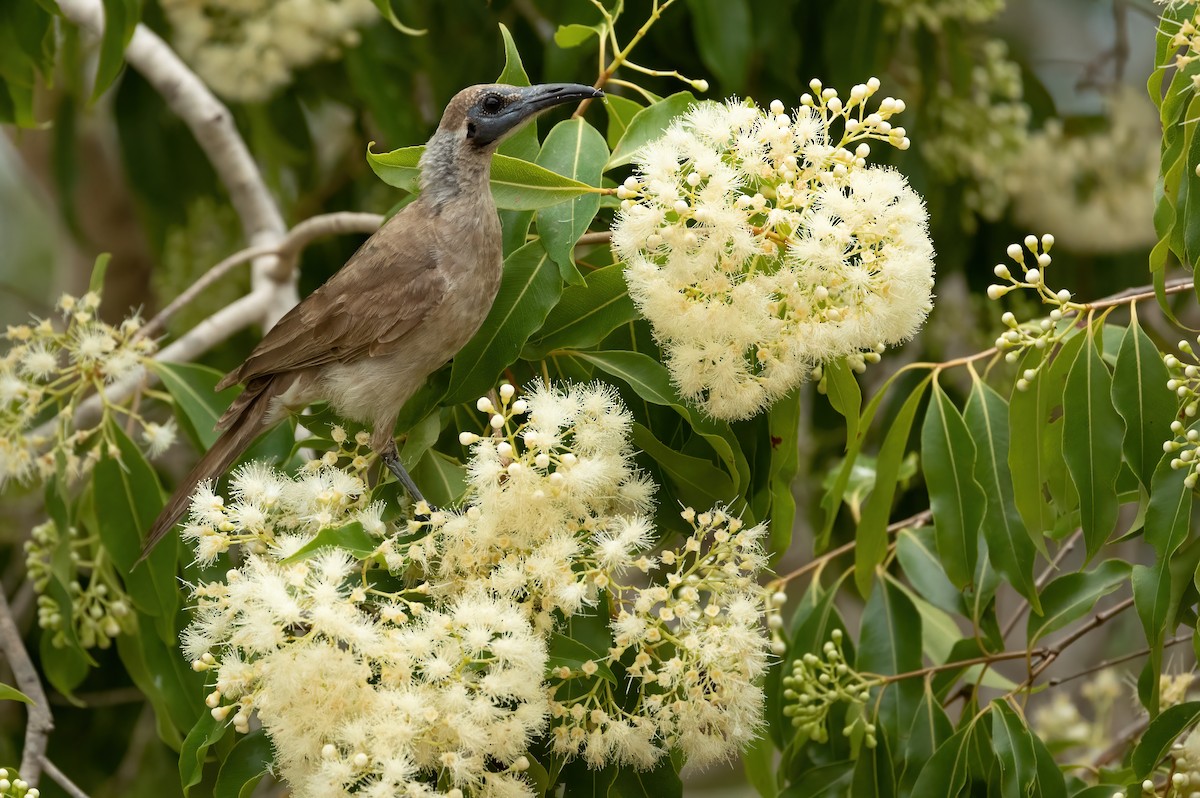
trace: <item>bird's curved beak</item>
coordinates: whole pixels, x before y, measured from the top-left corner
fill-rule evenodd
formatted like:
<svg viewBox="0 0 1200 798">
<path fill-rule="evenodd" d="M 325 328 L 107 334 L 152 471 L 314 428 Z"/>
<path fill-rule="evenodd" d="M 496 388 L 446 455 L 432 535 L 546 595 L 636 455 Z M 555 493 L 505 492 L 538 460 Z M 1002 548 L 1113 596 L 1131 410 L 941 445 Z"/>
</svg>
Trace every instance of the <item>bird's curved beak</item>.
<svg viewBox="0 0 1200 798">
<path fill-rule="evenodd" d="M 605 96 L 601 90 L 582 84 L 554 83 L 515 88 L 515 97 L 496 115 L 483 119 L 476 119 L 477 132 L 475 138 L 478 144 L 489 144 L 497 141 L 542 111 L 557 105 L 588 99 L 596 99 Z"/>
</svg>

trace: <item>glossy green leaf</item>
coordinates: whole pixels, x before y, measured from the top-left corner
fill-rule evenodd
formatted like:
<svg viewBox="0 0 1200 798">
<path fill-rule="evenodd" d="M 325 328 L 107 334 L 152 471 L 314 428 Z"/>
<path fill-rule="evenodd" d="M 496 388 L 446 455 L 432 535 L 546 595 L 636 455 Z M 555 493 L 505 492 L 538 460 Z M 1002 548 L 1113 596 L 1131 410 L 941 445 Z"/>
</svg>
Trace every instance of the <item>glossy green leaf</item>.
<svg viewBox="0 0 1200 798">
<path fill-rule="evenodd" d="M 500 155 L 513 157 L 525 161 L 532 161 L 536 159 L 540 148 L 537 119 L 520 127 L 504 139 L 497 151 Z M 503 45 L 505 60 L 504 67 L 495 82 L 499 83 L 525 87 L 531 83 L 512 35 L 507 26 L 500 22 L 499 27 Z M 512 243 L 507 240 L 507 234 L 511 231 L 513 235 L 520 233 L 520 239 L 516 246 L 506 246 L 506 254 L 524 244 L 526 231 L 532 218 L 531 212 L 524 212 L 524 216 L 518 219 L 515 211 L 504 211 L 501 215 L 506 234 L 506 245 Z"/>
<path fill-rule="evenodd" d="M 705 439 L 717 454 L 727 470 L 737 481 L 735 488 L 742 484 L 741 476 L 745 459 L 738 442 L 728 424 L 707 417 L 686 405 L 671 384 L 669 373 L 660 362 L 640 352 L 607 350 L 591 352 L 571 352 L 574 356 L 591 364 L 628 384 L 640 398 L 652 404 L 669 406 L 689 422 L 693 429 Z"/>
<path fill-rule="evenodd" d="M 117 458 L 106 452 L 97 464 L 93 476 L 95 505 L 100 538 L 121 575 L 135 606 L 141 613 L 160 619 L 160 628 L 168 640 L 174 637 L 174 616 L 179 600 L 176 578 L 176 565 L 180 543 L 177 536 L 171 535 L 158 544 L 143 563 L 134 567 L 141 555 L 142 539 L 163 507 L 162 492 L 155 472 L 137 447 L 116 424 L 109 423 L 108 434 L 117 444 Z"/>
<path fill-rule="evenodd" d="M 664 444 L 645 426 L 634 422 L 632 429 L 632 438 L 635 446 L 644 452 L 658 464 L 676 489 L 680 499 L 694 507 L 708 507 L 715 501 L 729 503 L 736 497 L 736 488 L 729 474 L 718 468 L 709 460 L 684 454 Z"/>
<path fill-rule="evenodd" d="M 185 798 L 192 787 L 200 783 L 203 777 L 203 765 L 209 749 L 224 736 L 227 726 L 225 722 L 215 720 L 209 712 L 203 712 L 184 740 L 179 756 L 179 766 L 180 782 Z"/>
<path fill-rule="evenodd" d="M 606 661 L 607 653 L 599 653 L 584 643 L 556 632 L 551 635 L 549 642 L 549 651 L 546 667 L 546 673 L 551 676 L 557 668 L 566 667 L 574 671 L 580 671 L 584 663 L 591 661 L 598 667 L 594 675 L 613 684 L 618 681 Z"/>
<path fill-rule="evenodd" d="M 917 795 L 911 790 L 924 767 L 941 745 L 953 735 L 953 727 L 941 704 L 934 695 L 927 681 L 921 679 L 922 697 L 916 709 L 906 723 L 907 728 L 904 734 L 905 743 L 898 751 L 899 769 L 897 775 L 900 794 L 908 796 Z"/>
<path fill-rule="evenodd" d="M 536 210 L 567 201 L 588 193 L 597 193 L 593 187 L 548 170 L 533 163 L 497 153 L 493 158 L 491 173 L 491 188 L 498 208 L 516 210 Z M 418 165 L 425 146 L 419 145 L 382 153 L 367 152 L 368 161 L 378 177 L 389 185 L 411 192 L 417 191 L 420 171 Z"/>
<path fill-rule="evenodd" d="M 641 110 L 632 118 L 618 143 L 614 145 L 612 154 L 605 168 L 605 172 L 632 162 L 638 150 L 648 143 L 660 137 L 676 117 L 681 115 L 697 101 L 690 92 L 677 92 Z"/>
<path fill-rule="evenodd" d="M 270 740 L 260 728 L 241 737 L 227 755 L 219 772 L 214 790 L 214 798 L 248 798 L 263 776 L 267 774 L 273 763 L 274 759 Z"/>
<path fill-rule="evenodd" d="M 731 92 L 743 92 L 752 58 L 753 39 L 751 25 L 751 8 L 748 0 L 687 0 L 695 31 L 697 48 L 706 67 L 720 79 L 724 88 Z"/>
<path fill-rule="evenodd" d="M 608 94 L 603 101 L 608 119 L 608 124 L 606 134 L 606 141 L 611 150 L 615 147 L 624 135 L 632 119 L 645 107 L 634 101 L 618 95 Z"/>
<path fill-rule="evenodd" d="M 982 380 L 975 380 L 965 409 L 964 420 L 976 447 L 975 479 L 986 495 L 981 522 L 981 530 L 993 565 L 1023 597 L 1030 601 L 1034 611 L 1040 613 L 1040 604 L 1032 573 L 1037 552 L 1016 508 L 1013 485 L 1008 466 L 1009 450 L 1008 405 L 1002 397 Z"/>
<path fill-rule="evenodd" d="M 211 716 L 204 702 L 204 676 L 192 670 L 189 664 L 181 654 L 176 639 L 165 640 L 148 624 L 139 619 L 134 634 L 121 634 L 116 639 L 116 648 L 122 664 L 133 683 L 145 696 L 153 708 L 159 736 L 173 748 L 179 748 L 183 743 L 185 734 L 194 727 L 201 715 Z"/>
<path fill-rule="evenodd" d="M 449 390 L 443 402 L 449 404 L 475 400 L 494 387 L 499 376 L 507 366 L 516 361 L 529 336 L 540 327 L 561 295 L 562 287 L 558 269 L 538 239 L 534 240 L 511 255 L 505 262 L 500 288 L 490 311 L 477 333 L 455 357 L 452 366 Z"/>
<path fill-rule="evenodd" d="M 623 272 L 624 264 L 614 264 L 589 272 L 583 285 L 568 286 L 540 329 L 533 335 L 520 354 L 523 359 L 536 360 L 545 357 L 553 350 L 564 348 L 586 348 L 598 344 L 615 329 L 638 318 L 638 314 L 629 295 Z"/>
<path fill-rule="evenodd" d="M 0 683 L 0 701 L 17 701 L 28 704 L 34 704 L 33 700 L 18 689 L 6 684 Z"/>
<path fill-rule="evenodd" d="M 651 769 L 643 771 L 636 768 L 626 767 L 619 768 L 612 788 L 620 798 L 682 798 L 684 791 L 682 782 L 671 757 L 665 756 Z M 608 794 L 612 798 L 613 792 Z"/>
<path fill-rule="evenodd" d="M 896 795 L 897 787 L 891 750 L 887 735 L 878 735 L 875 747 L 861 751 L 856 762 L 851 791 L 851 795 L 871 796 L 873 798 L 892 798 Z"/>
<path fill-rule="evenodd" d="M 1112 378 L 1096 344 L 1093 330 L 1089 328 L 1087 341 L 1080 350 L 1067 378 L 1064 397 L 1063 442 L 1063 455 L 1079 496 L 1080 508 L 1080 522 L 1089 560 L 1104 545 L 1116 526 L 1119 503 L 1114 485 L 1121 466 L 1121 455 L 1124 425 L 1112 402 Z"/>
<path fill-rule="evenodd" d="M 931 399 L 922 428 L 922 464 L 928 490 L 939 556 L 948 577 L 956 587 L 963 588 L 973 581 L 977 559 L 980 523 L 984 512 L 985 494 L 975 479 L 976 450 L 969 431 L 958 410 L 935 380 Z"/>
<path fill-rule="evenodd" d="M 566 49 L 577 47 L 592 38 L 604 35 L 603 29 L 599 26 L 591 26 L 575 23 L 574 24 L 560 25 L 554 33 L 554 42 L 558 47 Z"/>
<path fill-rule="evenodd" d="M 93 99 L 98 98 L 113 83 L 120 71 L 124 60 L 124 52 L 129 43 L 140 20 L 142 9 L 142 0 L 102 0 L 104 12 L 104 28 L 102 34 L 93 95 Z"/>
<path fill-rule="evenodd" d="M 1031 794 L 1038 776 L 1037 760 L 1033 740 L 1033 735 L 1013 709 L 1003 699 L 996 699 L 991 706 L 991 738 L 999 762 L 1001 791 L 1004 798 L 1023 798 Z"/>
<path fill-rule="evenodd" d="M 598 186 L 609 151 L 602 135 L 582 118 L 572 118 L 559 123 L 548 133 L 535 163 L 551 171 L 588 185 Z M 574 249 L 577 241 L 587 230 L 600 207 L 600 194 L 588 193 L 568 201 L 541 209 L 536 214 L 537 229 L 545 249 L 559 266 L 563 279 L 572 285 L 581 285 L 585 282 L 574 262 Z"/>
<path fill-rule="evenodd" d="M 350 552 L 357 558 L 362 559 L 371 555 L 380 544 L 380 539 L 366 531 L 360 522 L 355 521 L 342 526 L 322 529 L 310 540 L 296 551 L 281 561 L 282 565 L 292 564 L 308 558 L 322 549 L 329 547 L 341 548 Z"/>
<path fill-rule="evenodd" d="M 99 294 L 103 292 L 105 278 L 111 259 L 111 253 L 102 253 L 97 258 L 94 264 L 89 280 L 88 292 Z"/>
<path fill-rule="evenodd" d="M 1027 625 L 1027 644 L 1031 647 L 1042 637 L 1066 626 L 1090 612 L 1100 598 L 1116 590 L 1129 580 L 1131 566 L 1127 562 L 1113 559 L 1102 562 L 1092 571 L 1066 574 L 1055 579 L 1044 588 L 1041 594 L 1043 615 L 1030 615 Z"/>
<path fill-rule="evenodd" d="M 766 510 L 758 517 L 770 519 L 770 549 L 773 563 L 790 549 L 796 510 L 796 502 L 793 490 L 793 483 L 799 468 L 800 393 L 794 390 L 771 406 L 768 412 L 768 425 L 770 452 L 768 471 L 768 485 L 770 500 Z"/>
<path fill-rule="evenodd" d="M 844 359 L 838 359 L 825 365 L 824 371 L 826 394 L 832 406 L 846 421 L 847 450 L 858 435 L 858 428 L 861 410 L 861 390 L 856 378 Z"/>
<path fill-rule="evenodd" d="M 1132 753 L 1130 762 L 1135 778 L 1140 780 L 1147 778 L 1167 755 L 1176 739 L 1187 729 L 1200 719 L 1200 701 L 1190 701 L 1166 709 L 1151 722 Z"/>
<path fill-rule="evenodd" d="M 896 584 L 889 580 L 882 580 L 870 596 L 864 609 L 855 667 L 859 672 L 890 676 L 917 670 L 922 666 L 922 620 L 914 604 Z M 908 746 L 907 734 L 911 729 L 911 720 L 921 702 L 923 691 L 922 681 L 918 679 L 904 679 L 881 688 L 883 692 L 879 702 L 878 724 L 896 745 L 896 750 L 903 750 Z"/>
<path fill-rule="evenodd" d="M 903 460 L 915 414 L 930 380 L 927 376 L 915 388 L 905 401 L 892 421 L 878 455 L 875 486 L 865 503 L 856 536 L 855 559 L 855 579 L 859 592 L 864 596 L 869 596 L 876 566 L 883 561 L 888 548 L 887 529 L 896 488 L 896 475 Z"/>
<path fill-rule="evenodd" d="M 238 386 L 231 386 L 218 393 L 213 390 L 222 377 L 220 372 L 200 364 L 153 361 L 151 366 L 175 401 L 178 419 L 183 427 L 203 449 L 210 448 L 220 435 L 215 426 L 221 415 L 241 391 Z"/>
<path fill-rule="evenodd" d="M 406 25 L 398 19 L 394 11 L 392 5 L 392 0 L 372 0 L 372 1 L 381 14 L 394 28 L 407 35 L 412 36 L 419 36 L 424 35 L 427 31 L 423 29 L 417 29 Z"/>
<path fill-rule="evenodd" d="M 974 727 L 968 725 L 960 730 L 940 745 L 921 770 L 911 792 L 911 796 L 937 796 L 937 798 L 958 798 L 969 779 L 968 745 Z"/>
<path fill-rule="evenodd" d="M 1155 468 L 1162 455 L 1162 443 L 1172 438 L 1170 423 L 1177 416 L 1178 399 L 1166 386 L 1169 374 L 1158 350 L 1137 321 L 1136 305 L 1131 305 L 1133 315 L 1118 350 L 1113 377 L 1112 399 L 1115 407 L 1124 420 L 1126 430 L 1122 446 L 1125 457 L 1134 473 L 1146 488 L 1150 488 Z"/>
<path fill-rule="evenodd" d="M 900 529 L 896 537 L 897 557 L 904 575 L 922 597 L 933 605 L 951 613 L 967 615 L 963 593 L 949 581 L 937 552 L 933 529 L 929 527 Z"/>
<path fill-rule="evenodd" d="M 410 470 L 410 474 L 426 499 L 435 507 L 448 507 L 459 501 L 466 491 L 466 469 L 459 461 L 434 449 L 426 452 L 416 466 Z"/>
</svg>

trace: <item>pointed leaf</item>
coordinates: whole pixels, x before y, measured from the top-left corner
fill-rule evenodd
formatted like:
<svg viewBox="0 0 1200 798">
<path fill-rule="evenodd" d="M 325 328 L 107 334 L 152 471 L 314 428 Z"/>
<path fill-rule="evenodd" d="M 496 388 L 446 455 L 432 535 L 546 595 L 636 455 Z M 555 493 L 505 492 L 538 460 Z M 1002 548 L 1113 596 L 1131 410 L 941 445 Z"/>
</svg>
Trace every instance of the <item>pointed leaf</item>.
<svg viewBox="0 0 1200 798">
<path fill-rule="evenodd" d="M 568 286 L 540 329 L 536 332 L 521 353 L 522 359 L 533 360 L 541 359 L 553 350 L 563 348 L 586 348 L 598 344 L 615 329 L 638 318 L 638 313 L 628 293 L 621 264 L 613 264 L 588 273 L 584 285 Z"/>
<path fill-rule="evenodd" d="M 1123 423 L 1112 403 L 1112 378 L 1096 345 L 1093 329 L 1089 329 L 1087 342 L 1081 348 L 1067 379 L 1064 397 L 1063 455 L 1079 496 L 1081 525 L 1089 559 L 1102 547 L 1115 528 L 1119 503 L 1114 485 L 1121 468 L 1121 450 L 1124 431 Z"/>
<path fill-rule="evenodd" d="M 4 701 L 8 700 L 17 701 L 28 704 L 34 704 L 33 700 L 18 689 L 6 684 L 0 683 L 0 701 Z"/>
<path fill-rule="evenodd" d="M 978 554 L 978 537 L 986 495 L 975 480 L 975 448 L 966 425 L 958 410 L 935 380 L 932 398 L 922 427 L 922 464 L 930 497 L 930 502 L 939 556 L 950 580 L 956 587 L 963 588 L 973 581 Z"/>
<path fill-rule="evenodd" d="M 1177 705 L 1166 709 L 1151 722 L 1132 753 L 1130 763 L 1136 778 L 1140 780 L 1148 777 L 1166 756 L 1175 740 L 1187 729 L 1200 719 L 1200 701 L 1193 701 Z"/>
<path fill-rule="evenodd" d="M 912 602 L 896 584 L 884 579 L 871 594 L 864 611 L 855 668 L 860 672 L 891 676 L 916 670 L 922 666 L 921 617 Z M 918 679 L 904 679 L 880 688 L 883 692 L 879 702 L 878 722 L 883 731 L 895 742 L 897 750 L 904 750 L 908 745 L 907 734 L 911 729 L 911 719 L 919 706 L 923 695 L 923 682 Z"/>
<path fill-rule="evenodd" d="M 590 193 L 599 193 L 594 187 L 566 177 L 524 160 L 496 153 L 493 157 L 491 173 L 491 188 L 498 208 L 517 210 L 537 210 Z M 384 153 L 373 153 L 368 148 L 367 157 L 373 170 L 385 183 L 410 192 L 418 191 L 419 184 L 419 160 L 424 151 L 424 145 L 407 147 Z"/>
<path fill-rule="evenodd" d="M 261 779 L 270 769 L 274 761 L 270 738 L 259 728 L 241 737 L 226 757 L 219 772 L 214 791 L 214 798 L 248 798 Z"/>
<path fill-rule="evenodd" d="M 1008 468 L 1009 448 L 1008 408 L 1004 398 L 981 380 L 975 380 L 966 407 L 964 419 L 977 449 L 974 477 L 986 496 L 981 526 L 989 557 L 996 568 L 1023 597 L 1030 601 L 1034 611 L 1040 614 L 1040 604 L 1032 574 L 1036 550 L 1016 508 L 1011 476 Z"/>
<path fill-rule="evenodd" d="M 630 121 L 627 128 L 618 143 L 614 145 L 612 155 L 603 170 L 607 171 L 632 162 L 638 150 L 648 143 L 660 137 L 666 130 L 674 119 L 687 111 L 696 102 L 694 96 L 688 92 L 677 92 L 639 111 Z"/>
<path fill-rule="evenodd" d="M 602 135 L 582 118 L 572 118 L 559 123 L 548 134 L 537 157 L 537 164 L 551 171 L 589 185 L 598 186 L 609 151 Z M 577 241 L 587 230 L 600 207 L 600 194 L 590 193 L 566 202 L 544 208 L 537 213 L 536 220 L 538 232 L 547 251 L 559 267 L 564 280 L 572 284 L 583 284 L 583 279 L 574 263 L 574 249 Z"/>
<path fill-rule="evenodd" d="M 1123 442 L 1123 450 L 1130 467 L 1145 487 L 1149 490 L 1156 465 L 1161 458 L 1163 442 L 1172 438 L 1170 423 L 1177 417 L 1178 399 L 1166 386 L 1169 375 L 1158 350 L 1138 322 L 1134 305 L 1133 314 L 1118 351 L 1114 372 L 1112 397 L 1114 405 L 1124 420 L 1126 430 Z"/>
<path fill-rule="evenodd" d="M 309 541 L 292 554 L 280 561 L 280 565 L 287 565 L 306 559 L 324 548 L 331 547 L 344 549 L 360 559 L 369 557 L 378 547 L 381 540 L 365 530 L 362 524 L 356 521 L 342 526 L 322 529 Z"/>
<path fill-rule="evenodd" d="M 838 359 L 825 365 L 824 370 L 826 394 L 833 408 L 846 419 L 847 449 L 857 437 L 859 420 L 861 411 L 861 390 L 853 373 L 844 359 Z"/>
<path fill-rule="evenodd" d="M 603 35 L 603 29 L 598 26 L 591 26 L 575 23 L 574 24 L 560 25 L 556 30 L 553 37 L 556 45 L 561 48 L 566 49 L 577 47 L 592 38 Z"/>
<path fill-rule="evenodd" d="M 140 20 L 142 8 L 141 0 L 102 0 L 104 11 L 104 25 L 93 93 L 93 100 L 99 97 L 115 80 L 123 64 L 125 49 L 128 45 Z"/>
<path fill-rule="evenodd" d="M 176 415 L 184 429 L 205 449 L 210 448 L 220 435 L 215 426 L 220 416 L 240 392 L 239 386 L 232 386 L 218 393 L 213 390 L 222 377 L 220 372 L 200 364 L 153 361 L 151 366 L 175 401 Z"/>
<path fill-rule="evenodd" d="M 1033 647 L 1038 639 L 1062 628 L 1089 613 L 1100 598 L 1116 590 L 1129 580 L 1131 566 L 1124 561 L 1112 559 L 1102 562 L 1093 571 L 1067 574 L 1050 582 L 1041 593 L 1043 616 L 1030 615 L 1027 625 L 1027 645 Z"/>
<path fill-rule="evenodd" d="M 991 736 L 999 764 L 1001 791 L 1004 798 L 1023 798 L 1030 795 L 1038 775 L 1037 760 L 1033 742 L 1033 735 L 1020 718 L 1001 698 L 992 702 Z"/>
<path fill-rule="evenodd" d="M 518 359 L 520 351 L 530 336 L 543 322 L 561 294 L 562 285 L 557 268 L 540 242 L 535 239 L 506 259 L 500 287 L 493 305 L 479 331 L 454 358 L 449 390 L 442 403 L 452 404 L 475 399 L 492 389 L 503 370 Z"/>
<path fill-rule="evenodd" d="M 893 420 L 881 447 L 877 462 L 875 486 L 864 505 L 856 537 L 855 558 L 855 581 L 861 595 L 866 596 L 870 593 L 876 566 L 883 561 L 888 548 L 887 529 L 896 488 L 896 477 L 905 453 L 914 417 L 930 380 L 928 376 L 919 383 L 906 400 Z"/>
<path fill-rule="evenodd" d="M 633 117 L 645 107 L 630 99 L 617 95 L 607 94 L 604 100 L 604 104 L 608 117 L 608 125 L 606 135 L 606 142 L 611 149 L 618 144 L 633 118 Z"/>
<path fill-rule="evenodd" d="M 681 500 L 694 507 L 711 505 L 715 500 L 719 502 L 731 502 L 737 493 L 731 477 L 706 459 L 686 455 L 664 444 L 645 426 L 634 422 L 632 429 L 632 438 L 635 445 L 658 463 L 674 485 Z"/>
<path fill-rule="evenodd" d="M 420 36 L 428 32 L 423 29 L 417 29 L 406 25 L 399 20 L 394 11 L 391 4 L 392 0 L 372 0 L 372 1 L 380 13 L 394 28 L 407 35 L 412 36 Z"/>
</svg>

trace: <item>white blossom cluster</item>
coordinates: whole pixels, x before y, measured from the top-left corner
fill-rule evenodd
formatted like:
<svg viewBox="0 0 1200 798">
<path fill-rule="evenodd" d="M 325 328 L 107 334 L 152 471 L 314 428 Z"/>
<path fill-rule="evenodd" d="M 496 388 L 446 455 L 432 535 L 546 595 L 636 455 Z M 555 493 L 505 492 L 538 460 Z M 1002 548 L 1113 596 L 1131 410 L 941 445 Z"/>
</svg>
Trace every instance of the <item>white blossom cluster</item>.
<svg viewBox="0 0 1200 798">
<path fill-rule="evenodd" d="M 561 666 L 558 678 L 564 682 L 550 701 L 555 751 L 571 756 L 581 755 L 595 768 L 610 762 L 642 768 L 651 766 L 669 747 L 684 750 L 689 764 L 698 768 L 727 757 L 752 740 L 761 721 L 762 690 L 758 683 L 767 666 L 769 643 L 763 624 L 764 595 L 755 578 L 767 565 L 760 541 L 767 531 L 764 524 L 749 528 L 720 509 L 698 514 L 689 507 L 681 514 L 694 530 L 679 549 L 663 551 L 655 560 L 665 580 L 645 586 L 623 585 L 605 577 L 615 615 L 609 660 L 622 663 L 631 683 L 626 686 L 596 674 L 595 662 L 585 662 L 579 670 Z M 570 684 L 571 679 L 582 680 L 583 688 Z"/>
<path fill-rule="evenodd" d="M 997 16 L 1005 8 L 1005 0 L 884 0 L 884 5 L 888 7 L 889 21 L 893 24 L 905 29 L 925 28 L 934 32 L 940 32 L 946 24 L 954 22 L 972 24 L 985 22 Z"/>
<path fill-rule="evenodd" d="M 365 483 L 369 457 L 346 445 L 291 477 L 261 464 L 242 466 L 231 478 L 228 502 L 206 485 L 196 492 L 185 532 L 202 563 L 241 561 L 221 577 L 195 586 L 196 614 L 182 641 L 194 668 L 211 674 L 208 704 L 214 716 L 245 732 L 256 717 L 273 742 L 280 773 L 299 798 L 413 796 L 532 796 L 526 777 L 534 740 L 550 737 L 560 752 L 583 755 L 591 765 L 619 762 L 648 767 L 673 748 L 697 766 L 729 755 L 750 739 L 761 718 L 761 694 L 753 683 L 765 667 L 768 645 L 761 622 L 764 600 L 756 579 L 766 563 L 757 542 L 764 528 L 745 529 L 722 511 L 688 516 L 696 531 L 679 552 L 648 553 L 658 535 L 647 518 L 655 486 L 631 466 L 630 416 L 608 386 L 538 387 L 521 399 L 505 384 L 494 399 L 480 399 L 486 433 L 463 432 L 459 441 L 470 448 L 468 497 L 462 507 L 435 510 L 418 502 L 415 519 L 394 524 Z M 566 638 L 572 616 L 607 625 L 611 605 L 610 647 L 596 651 Z M 594 677 L 622 670 L 642 702 L 631 710 L 623 689 L 593 690 L 586 711 L 575 709 Z M 342 544 L 314 548 L 316 535 L 349 535 Z M 560 640 L 588 658 L 563 659 Z M 624 585 L 627 572 L 652 585 L 637 589 Z"/>
<path fill-rule="evenodd" d="M 1170 784 L 1173 789 L 1173 794 L 1185 798 L 1200 798 L 1200 732 L 1194 729 L 1183 741 L 1173 744 L 1172 751 L 1174 766 Z"/>
<path fill-rule="evenodd" d="M 974 213 L 988 220 L 996 220 L 1003 214 L 1009 199 L 1008 171 L 1025 156 L 1030 110 L 1022 101 L 1023 89 L 1019 66 L 1007 58 L 1007 46 L 1002 40 L 989 40 L 982 46 L 982 60 L 972 68 L 970 90 L 966 96 L 956 94 L 948 81 L 943 81 L 929 106 L 933 113 L 934 125 L 922 143 L 922 154 L 943 180 L 963 182 L 964 195 L 964 224 L 974 225 Z"/>
<path fill-rule="evenodd" d="M 358 28 L 378 19 L 379 15 L 371 0 L 163 0 L 162 6 L 172 30 L 174 46 L 214 91 L 230 100 L 252 102 L 265 100 L 293 80 L 293 72 L 323 59 L 337 59 L 342 48 L 356 45 L 359 40 Z"/>
<path fill-rule="evenodd" d="M 1105 253 L 1150 246 L 1157 240 L 1153 222 L 1155 185 L 1159 175 L 1159 145 L 1161 134 L 1157 113 L 1145 93 L 1127 87 L 1108 97 L 1106 127 L 1080 136 L 1065 132 L 1061 120 L 1053 119 L 1042 130 L 1030 136 L 1020 159 L 1010 168 L 1008 178 L 1014 219 L 1023 225 L 1055 230 L 1056 239 L 1064 246 L 1081 253 Z"/>
<path fill-rule="evenodd" d="M 682 395 L 718 418 L 742 420 L 771 404 L 804 380 L 817 364 L 840 358 L 875 361 L 885 346 L 905 341 L 915 333 L 931 308 L 933 254 L 923 202 L 897 171 L 867 165 L 871 139 L 907 149 L 905 130 L 887 121 L 905 108 L 903 101 L 885 97 L 872 111 L 866 106 L 880 86 L 874 78 L 853 88 L 845 102 L 815 79 L 792 115 L 777 100 L 766 110 L 749 103 L 700 103 L 637 154 L 634 173 L 617 191 L 622 204 L 613 228 L 613 248 L 624 261 L 630 293 L 664 350 L 666 362 Z"/>
<path fill-rule="evenodd" d="M 31 323 L 9 326 L 5 335 L 11 346 L 0 355 L 0 491 L 10 482 L 27 484 L 55 473 L 57 453 L 63 455 L 67 476 L 76 477 L 90 470 L 101 456 L 107 441 L 104 427 L 74 427 L 74 410 L 79 400 L 89 392 L 142 374 L 156 347 L 153 340 L 136 335 L 142 324 L 136 316 L 125 319 L 118 327 L 99 320 L 100 295 L 88 292 L 81 298 L 65 295 L 57 302 L 64 322 L 58 327 L 50 319 L 34 319 Z M 160 454 L 175 440 L 174 422 L 158 423 L 145 420 L 135 408 L 107 403 L 105 416 L 132 420 L 150 455 Z M 49 415 L 52 422 L 38 426 Z"/>
</svg>

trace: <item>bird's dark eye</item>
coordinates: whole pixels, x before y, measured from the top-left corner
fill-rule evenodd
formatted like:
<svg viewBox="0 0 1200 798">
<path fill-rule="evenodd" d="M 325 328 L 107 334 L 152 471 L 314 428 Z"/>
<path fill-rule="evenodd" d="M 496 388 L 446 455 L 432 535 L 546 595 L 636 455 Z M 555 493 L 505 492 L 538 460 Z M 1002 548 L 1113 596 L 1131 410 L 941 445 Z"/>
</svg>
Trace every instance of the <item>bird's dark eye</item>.
<svg viewBox="0 0 1200 798">
<path fill-rule="evenodd" d="M 488 94 L 482 101 L 481 106 L 484 112 L 490 114 L 494 114 L 498 112 L 503 108 L 504 104 L 503 98 L 495 94 Z"/>
</svg>

